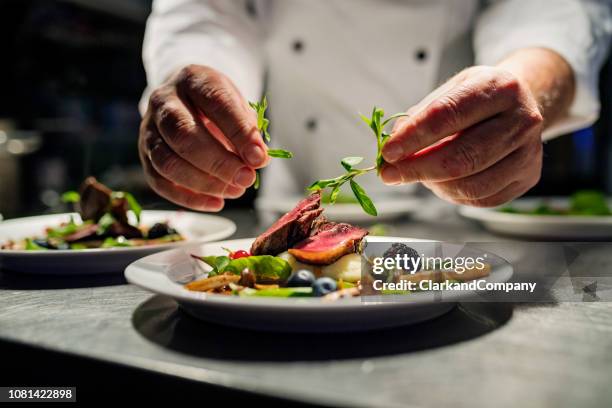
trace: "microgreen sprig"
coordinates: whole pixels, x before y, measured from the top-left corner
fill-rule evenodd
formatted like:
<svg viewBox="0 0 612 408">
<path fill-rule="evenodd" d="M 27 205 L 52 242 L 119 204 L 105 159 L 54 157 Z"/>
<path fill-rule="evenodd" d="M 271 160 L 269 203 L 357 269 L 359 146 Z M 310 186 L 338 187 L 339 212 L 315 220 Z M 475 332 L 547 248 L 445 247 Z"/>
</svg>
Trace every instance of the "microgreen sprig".
<svg viewBox="0 0 612 408">
<path fill-rule="evenodd" d="M 270 123 L 269 119 L 267 119 L 265 115 L 268 105 L 267 98 L 265 94 L 260 102 L 249 102 L 249 104 L 253 110 L 257 113 L 257 126 L 260 131 L 265 142 L 269 143 L 271 140 L 270 135 L 268 131 L 268 127 Z M 276 158 L 289 159 L 293 157 L 293 154 L 289 151 L 282 149 L 268 149 L 267 154 L 271 157 Z M 253 187 L 258 190 L 260 183 L 259 171 L 256 174 L 256 179 Z"/>
<path fill-rule="evenodd" d="M 322 190 L 326 188 L 331 188 L 329 203 L 334 204 L 343 185 L 348 182 L 354 195 L 364 211 L 368 214 L 374 216 L 378 214 L 376 207 L 366 192 L 354 179 L 359 176 L 375 170 L 379 174 L 384 163 L 384 159 L 382 155 L 382 150 L 391 135 L 383 129 L 392 121 L 403 116 L 408 116 L 404 113 L 397 113 L 384 120 L 384 112 L 381 108 L 374 107 L 370 118 L 360 114 L 361 119 L 370 127 L 375 135 L 377 142 L 377 153 L 375 165 L 365 168 L 354 168 L 365 159 L 361 157 L 350 156 L 341 160 L 341 164 L 347 172 L 335 178 L 319 180 L 315 182 L 307 188 L 311 191 Z"/>
</svg>

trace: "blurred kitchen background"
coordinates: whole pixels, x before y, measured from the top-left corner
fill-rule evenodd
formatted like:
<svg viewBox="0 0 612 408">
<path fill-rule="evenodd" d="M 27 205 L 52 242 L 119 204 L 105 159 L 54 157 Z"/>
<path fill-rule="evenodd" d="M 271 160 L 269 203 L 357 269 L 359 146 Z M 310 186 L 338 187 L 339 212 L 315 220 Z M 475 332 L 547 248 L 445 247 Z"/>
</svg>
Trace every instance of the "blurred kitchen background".
<svg viewBox="0 0 612 408">
<path fill-rule="evenodd" d="M 137 108 L 137 103 L 145 86 L 145 76 L 141 60 L 141 46 L 146 18 L 150 10 L 150 0 L 1 0 L 0 5 L 0 175 L 0 211 L 6 218 L 32 214 L 65 210 L 59 199 L 62 192 L 76 187 L 88 175 L 94 175 L 114 189 L 132 191 L 147 209 L 172 206 L 154 195 L 145 185 L 138 159 L 136 145 L 140 117 Z M 612 64 L 608 61 L 601 75 L 602 109 L 601 118 L 595 126 L 549 142 L 545 147 L 545 166 L 541 183 L 528 194 L 535 195 L 565 195 L 581 188 L 593 188 L 612 192 Z M 229 207 L 251 207 L 255 193 L 251 191 L 241 200 L 228 202 Z"/>
</svg>

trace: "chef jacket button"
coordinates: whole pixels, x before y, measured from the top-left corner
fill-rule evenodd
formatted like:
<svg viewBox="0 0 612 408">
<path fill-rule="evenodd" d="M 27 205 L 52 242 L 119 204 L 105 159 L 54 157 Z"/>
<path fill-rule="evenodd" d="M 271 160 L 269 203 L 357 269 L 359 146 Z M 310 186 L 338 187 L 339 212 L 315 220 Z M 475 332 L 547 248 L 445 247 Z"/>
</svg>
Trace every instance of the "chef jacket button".
<svg viewBox="0 0 612 408">
<path fill-rule="evenodd" d="M 312 118 L 310 118 L 306 120 L 305 125 L 307 130 L 311 131 L 315 131 L 317 127 L 317 123 L 316 119 Z"/>
<path fill-rule="evenodd" d="M 297 39 L 292 43 L 292 47 L 294 51 L 294 52 L 299 53 L 303 51 L 304 45 L 302 41 L 303 40 Z"/>
<path fill-rule="evenodd" d="M 415 55 L 416 60 L 417 60 L 420 62 L 424 62 L 427 58 L 428 57 L 427 50 L 423 48 L 420 48 L 416 50 Z"/>
</svg>

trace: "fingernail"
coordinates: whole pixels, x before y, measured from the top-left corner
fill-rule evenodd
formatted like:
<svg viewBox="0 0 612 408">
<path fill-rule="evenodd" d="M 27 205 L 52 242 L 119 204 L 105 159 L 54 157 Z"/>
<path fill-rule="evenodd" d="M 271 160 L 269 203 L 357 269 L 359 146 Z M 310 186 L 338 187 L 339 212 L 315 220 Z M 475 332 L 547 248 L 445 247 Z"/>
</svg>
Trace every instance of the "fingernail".
<svg viewBox="0 0 612 408">
<path fill-rule="evenodd" d="M 254 167 L 263 164 L 266 155 L 263 149 L 256 145 L 250 145 L 243 150 L 243 156 L 249 165 Z"/>
<path fill-rule="evenodd" d="M 398 169 L 394 166 L 385 166 L 381 173 L 381 177 L 384 183 L 390 185 L 396 185 L 400 184 L 402 180 L 401 175 Z"/>
<path fill-rule="evenodd" d="M 389 162 L 393 162 L 397 161 L 401 159 L 403 155 L 403 150 L 399 143 L 395 142 L 396 143 L 388 143 L 384 146 L 383 151 L 383 156 L 385 160 Z"/>
<path fill-rule="evenodd" d="M 234 178 L 234 184 L 245 187 L 247 187 L 254 183 L 254 171 L 246 167 L 242 167 L 237 173 Z"/>
</svg>

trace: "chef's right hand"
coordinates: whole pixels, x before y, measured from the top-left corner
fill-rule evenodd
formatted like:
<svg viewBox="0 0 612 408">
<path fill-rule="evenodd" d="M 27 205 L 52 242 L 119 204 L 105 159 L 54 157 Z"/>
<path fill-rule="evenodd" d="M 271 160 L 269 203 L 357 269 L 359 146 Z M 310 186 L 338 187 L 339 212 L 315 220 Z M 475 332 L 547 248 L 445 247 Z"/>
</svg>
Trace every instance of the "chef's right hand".
<svg viewBox="0 0 612 408">
<path fill-rule="evenodd" d="M 139 138 L 139 153 L 147 181 L 158 194 L 175 203 L 192 209 L 204 211 L 218 211 L 222 209 L 226 198 L 238 198 L 255 182 L 255 169 L 265 166 L 269 160 L 266 147 L 257 128 L 256 115 L 229 78 L 214 69 L 198 65 L 189 65 L 182 69 L 151 94 L 147 110 L 141 122 Z"/>
</svg>

